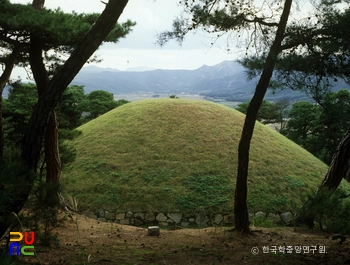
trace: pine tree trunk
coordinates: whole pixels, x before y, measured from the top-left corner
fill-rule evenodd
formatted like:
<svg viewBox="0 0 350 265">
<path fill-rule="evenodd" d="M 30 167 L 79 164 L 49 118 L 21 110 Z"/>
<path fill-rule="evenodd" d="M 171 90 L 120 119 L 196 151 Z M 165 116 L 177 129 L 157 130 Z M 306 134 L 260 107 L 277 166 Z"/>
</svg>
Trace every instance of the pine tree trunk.
<svg viewBox="0 0 350 265">
<path fill-rule="evenodd" d="M 62 197 L 60 191 L 60 186 L 61 164 L 58 145 L 58 120 L 54 109 L 51 115 L 50 115 L 44 137 L 44 150 L 46 169 L 46 200 L 47 206 L 53 207 L 61 205 Z M 33 75 L 37 85 L 38 97 L 40 98 L 48 88 L 49 78 L 43 60 L 42 51 L 43 53 L 43 42 L 39 36 L 38 37 L 35 32 L 31 34 L 30 53 L 30 62 Z M 45 0 L 34 0 L 32 6 L 40 12 L 44 6 Z"/>
<path fill-rule="evenodd" d="M 65 201 L 62 201 L 61 189 L 60 185 L 61 167 L 61 162 L 59 153 L 58 140 L 58 125 L 57 116 L 55 111 L 51 114 L 45 133 L 44 142 L 45 155 L 46 167 L 46 190 L 47 202 L 48 206 L 52 207 L 61 205 Z M 61 206 L 65 207 L 64 205 Z"/>
<path fill-rule="evenodd" d="M 350 130 L 348 130 L 346 134 L 339 144 L 333 156 L 332 161 L 324 178 L 314 197 L 310 198 L 302 207 L 304 209 L 303 214 L 296 217 L 296 222 L 299 224 L 304 224 L 311 228 L 314 227 L 315 217 L 314 211 L 307 210 L 315 207 L 314 205 L 319 204 L 319 196 L 324 197 L 330 197 L 340 184 L 343 178 L 350 182 Z"/>
<path fill-rule="evenodd" d="M 4 86 L 1 90 L 1 86 L 0 88 L 0 164 L 3 158 L 4 149 L 5 145 L 4 142 L 4 136 L 3 119 L 3 99 L 2 95 Z"/>
<path fill-rule="evenodd" d="M 284 38 L 284 34 L 290 11 L 292 2 L 292 0 L 286 0 L 284 6 L 283 12 L 281 16 L 275 39 L 268 54 L 262 74 L 256 88 L 252 99 L 248 107 L 240 141 L 238 151 L 238 166 L 237 179 L 235 193 L 234 214 L 235 212 L 235 229 L 241 233 L 245 233 L 249 232 L 249 223 L 247 203 L 247 184 L 249 160 L 249 154 L 250 144 L 254 129 L 256 118 L 269 84 L 278 56 L 281 51 L 281 44 Z"/>
<path fill-rule="evenodd" d="M 339 144 L 333 156 L 332 161 L 330 165 L 327 173 L 322 183 L 320 188 L 326 187 L 330 190 L 334 190 L 338 187 L 341 182 L 343 178 L 350 182 L 350 130 L 348 130 L 346 134 Z"/>
</svg>

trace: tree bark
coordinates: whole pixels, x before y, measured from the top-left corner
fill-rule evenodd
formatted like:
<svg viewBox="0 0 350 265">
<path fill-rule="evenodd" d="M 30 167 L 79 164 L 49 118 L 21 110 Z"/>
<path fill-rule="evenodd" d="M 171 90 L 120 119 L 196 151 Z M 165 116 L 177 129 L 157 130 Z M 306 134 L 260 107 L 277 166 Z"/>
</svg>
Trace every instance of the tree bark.
<svg viewBox="0 0 350 265">
<path fill-rule="evenodd" d="M 341 182 L 343 178 L 350 182 L 350 130 L 348 130 L 346 134 L 339 144 L 333 156 L 332 161 L 330 165 L 327 173 L 322 183 L 321 184 L 320 188 L 326 187 L 330 190 L 334 190 L 338 187 Z"/>
<path fill-rule="evenodd" d="M 55 110 L 51 113 L 44 137 L 44 149 L 46 169 L 46 202 L 48 206 L 53 207 L 58 206 L 63 203 L 60 191 L 61 162 L 60 157 L 58 143 L 58 122 Z M 39 36 L 37 36 L 35 32 L 31 33 L 30 52 L 30 64 L 35 81 L 37 85 L 38 97 L 40 98 L 47 89 L 49 81 L 48 73 L 44 64 L 42 55 L 43 49 L 43 42 Z M 44 8 L 45 0 L 33 0 L 33 7 L 40 12 Z"/>
<path fill-rule="evenodd" d="M 304 224 L 311 228 L 314 227 L 315 217 L 314 211 L 307 210 L 315 207 L 315 205 L 319 204 L 319 197 L 331 196 L 337 188 L 341 182 L 343 178 L 350 182 L 350 128 L 344 137 L 339 144 L 333 156 L 332 160 L 324 179 L 313 198 L 311 198 L 301 207 L 305 209 L 302 214 L 296 217 L 296 222 L 299 224 Z"/>
<path fill-rule="evenodd" d="M 17 56 L 18 56 L 20 50 L 18 46 L 14 46 L 12 52 L 5 63 L 5 69 L 0 77 L 0 161 L 1 161 L 3 157 L 4 145 L 4 136 L 3 125 L 2 104 L 2 94 L 5 87 L 8 82 L 15 64 Z"/>
<path fill-rule="evenodd" d="M 61 194 L 60 178 L 61 174 L 61 163 L 58 144 L 58 125 L 57 116 L 54 110 L 51 115 L 45 132 L 44 145 L 45 150 L 46 172 L 46 191 L 47 205 L 51 207 L 60 206 L 65 207 L 63 197 Z"/>
<path fill-rule="evenodd" d="M 249 232 L 249 228 L 248 209 L 246 200 L 247 198 L 247 184 L 249 160 L 249 154 L 250 144 L 254 129 L 256 118 L 269 84 L 278 56 L 281 51 L 281 45 L 284 38 L 284 34 L 290 11 L 292 2 L 292 0 L 285 0 L 284 7 L 280 20 L 274 41 L 267 56 L 263 71 L 255 90 L 253 97 L 248 107 L 240 141 L 238 151 L 238 162 L 237 179 L 235 193 L 234 214 L 235 212 L 235 229 L 241 233 L 245 233 Z"/>
<path fill-rule="evenodd" d="M 72 80 L 90 57 L 97 49 L 113 28 L 129 0 L 109 0 L 105 9 L 94 25 L 66 62 L 61 69 L 49 82 L 47 89 L 39 99 L 37 104 L 34 110 L 30 121 L 28 130 L 24 138 L 22 152 L 22 158 L 27 168 L 28 172 L 25 177 L 27 185 L 21 194 L 8 208 L 8 213 L 13 212 L 17 214 L 20 211 L 27 199 L 33 186 L 34 181 L 31 172 L 36 172 L 45 131 L 51 114 L 56 106 L 61 95 Z M 0 237 L 4 234 L 10 224 L 7 217 L 0 219 Z"/>
</svg>

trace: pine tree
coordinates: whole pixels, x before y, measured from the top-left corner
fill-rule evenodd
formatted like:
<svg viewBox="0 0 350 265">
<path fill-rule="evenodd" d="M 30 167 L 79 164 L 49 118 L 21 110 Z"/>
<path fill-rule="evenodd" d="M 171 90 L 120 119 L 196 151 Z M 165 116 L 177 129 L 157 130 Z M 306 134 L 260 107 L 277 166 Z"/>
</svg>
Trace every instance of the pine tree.
<svg viewBox="0 0 350 265">
<path fill-rule="evenodd" d="M 45 131 L 47 128 L 50 118 L 63 92 L 76 75 L 97 49 L 104 40 L 110 40 L 116 42 L 118 38 L 125 36 L 130 30 L 134 23 L 128 21 L 122 25 L 116 24 L 117 21 L 128 1 L 126 0 L 110 0 L 102 13 L 96 20 L 92 20 L 92 16 L 79 15 L 74 13 L 64 24 L 63 18 L 68 17 L 62 11 L 38 11 L 30 5 L 21 5 L 11 4 L 5 0 L 0 0 L 1 7 L 0 12 L 0 25 L 2 41 L 6 41 L 16 43 L 23 40 L 23 49 L 30 53 L 30 45 L 34 32 L 41 42 L 41 47 L 44 52 L 52 49 L 72 53 L 67 61 L 62 65 L 55 67 L 49 80 L 39 80 L 45 84 L 45 91 L 42 91 L 31 117 L 28 130 L 23 140 L 22 157 L 27 173 L 20 180 L 25 184 L 21 187 L 20 195 L 14 198 L 9 203 L 4 214 L 0 220 L 0 235 L 4 234 L 10 224 L 9 214 L 12 212 L 17 213 L 21 210 L 29 195 L 33 186 L 34 180 L 30 172 L 35 172 L 37 169 Z M 74 17 L 78 21 L 84 17 L 86 18 L 87 23 L 78 23 L 79 26 L 74 30 Z M 39 55 L 35 55 L 33 59 L 38 60 Z M 38 62 L 38 67 L 43 67 Z M 31 50 L 32 53 L 39 51 Z M 7 15 L 6 19 L 3 15 Z M 68 39 L 71 35 L 72 39 Z"/>
<path fill-rule="evenodd" d="M 337 5 L 339 1 L 320 1 L 313 3 L 315 7 L 305 19 L 292 19 L 288 22 L 292 4 L 292 0 L 285 0 L 283 8 L 278 1 L 254 1 L 200 0 L 194 1 L 184 0 L 179 2 L 184 6 L 184 15 L 174 20 L 172 30 L 159 34 L 158 43 L 163 46 L 169 39 L 175 39 L 181 43 L 188 32 L 195 30 L 203 30 L 210 34 L 215 34 L 216 39 L 226 35 L 236 43 L 246 46 L 246 58 L 239 62 L 250 69 L 250 76 L 260 75 L 260 79 L 256 87 L 255 93 L 249 104 L 239 146 L 237 178 L 235 194 L 235 228 L 240 232 L 249 232 L 248 211 L 246 201 L 250 143 L 258 111 L 260 107 L 268 87 L 272 85 L 271 78 L 276 67 L 278 68 L 282 58 L 290 56 L 298 56 L 311 42 L 310 49 L 318 50 L 322 42 L 326 50 L 332 47 L 332 38 L 337 38 L 349 39 L 349 34 L 343 30 L 344 24 L 336 23 L 335 27 L 326 27 L 332 25 L 330 18 L 339 16 L 339 22 L 345 15 Z M 324 34 L 329 34 L 323 43 Z M 293 12 L 301 12 L 294 8 Z M 304 67 L 310 67 L 305 62 Z M 337 33 L 331 31 L 336 29 Z M 253 49 L 253 54 L 249 53 Z"/>
</svg>

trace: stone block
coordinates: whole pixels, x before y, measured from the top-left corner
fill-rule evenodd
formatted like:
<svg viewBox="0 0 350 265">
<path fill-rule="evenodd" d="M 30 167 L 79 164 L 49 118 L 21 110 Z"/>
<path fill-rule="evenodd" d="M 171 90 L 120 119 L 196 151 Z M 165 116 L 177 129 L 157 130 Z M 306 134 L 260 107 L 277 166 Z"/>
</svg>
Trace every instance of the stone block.
<svg viewBox="0 0 350 265">
<path fill-rule="evenodd" d="M 105 212 L 105 214 L 104 218 L 108 220 L 115 220 L 116 219 L 115 216 L 116 216 L 115 213 Z"/>
<path fill-rule="evenodd" d="M 129 225 L 130 223 L 130 219 L 129 218 L 125 218 L 125 219 L 120 220 L 120 224 Z"/>
<path fill-rule="evenodd" d="M 190 222 L 183 221 L 182 223 L 181 221 L 181 226 L 184 227 L 189 227 Z"/>
<path fill-rule="evenodd" d="M 267 214 L 266 216 L 266 213 L 262 212 L 257 212 L 256 214 L 255 212 L 255 217 L 260 217 L 261 216 L 266 218 Z"/>
<path fill-rule="evenodd" d="M 158 226 L 151 226 L 149 227 L 148 228 L 148 234 L 146 235 L 151 236 L 159 236 L 160 234 L 160 230 Z"/>
<path fill-rule="evenodd" d="M 168 213 L 167 216 L 172 220 L 174 221 L 172 222 L 178 223 L 180 222 L 182 217 L 182 213 Z"/>
<path fill-rule="evenodd" d="M 223 221 L 223 217 L 222 214 L 216 214 L 213 219 L 213 222 L 217 225 L 218 225 Z"/>
<path fill-rule="evenodd" d="M 129 218 L 133 217 L 133 213 L 130 211 L 129 211 L 125 214 L 125 218 Z"/>
<path fill-rule="evenodd" d="M 188 219 L 190 223 L 196 222 L 195 221 L 195 219 L 194 218 L 190 218 Z"/>
<path fill-rule="evenodd" d="M 266 218 L 271 221 L 275 221 L 273 220 L 276 218 L 276 214 L 270 213 L 269 213 Z"/>
<path fill-rule="evenodd" d="M 158 213 L 156 217 L 156 220 L 159 222 L 166 222 L 167 221 L 167 217 L 162 213 Z"/>
<path fill-rule="evenodd" d="M 252 223 L 254 220 L 254 214 L 249 214 L 248 217 L 250 223 Z"/>
<path fill-rule="evenodd" d="M 281 221 L 281 219 L 279 215 L 277 214 L 270 213 L 267 215 L 267 219 L 275 223 L 277 223 Z"/>
<path fill-rule="evenodd" d="M 139 219 L 144 220 L 144 218 L 145 214 L 143 213 L 135 213 L 134 216 L 134 218 L 138 218 Z"/>
<path fill-rule="evenodd" d="M 117 213 L 115 219 L 117 220 L 121 220 L 125 218 L 125 213 Z"/>
<path fill-rule="evenodd" d="M 229 224 L 230 225 L 234 224 L 234 215 L 232 214 L 228 215 L 224 215 L 223 217 L 223 221 L 225 224 Z"/>
<path fill-rule="evenodd" d="M 143 220 L 142 220 L 138 218 L 133 218 L 131 222 L 132 224 L 136 226 L 143 225 Z"/>
<path fill-rule="evenodd" d="M 96 219 L 103 222 L 106 222 L 108 220 L 102 217 L 100 217 Z"/>
<path fill-rule="evenodd" d="M 168 223 L 166 222 L 158 222 L 158 225 L 161 226 L 168 226 Z"/>
<path fill-rule="evenodd" d="M 197 225 L 200 227 L 207 227 L 207 224 L 209 220 L 207 216 L 206 215 L 205 209 L 203 208 L 201 208 L 195 220 Z"/>
<path fill-rule="evenodd" d="M 281 221 L 282 220 L 284 224 L 289 225 L 290 225 L 293 219 L 293 214 L 290 212 L 284 212 L 286 213 L 282 213 L 280 216 Z"/>
<path fill-rule="evenodd" d="M 90 218 L 95 219 L 97 218 L 96 213 L 93 212 L 89 210 L 86 210 L 82 212 L 82 215 L 86 216 Z"/>
<path fill-rule="evenodd" d="M 155 216 L 154 213 L 146 213 L 144 217 L 144 220 L 150 221 L 154 221 L 155 220 Z"/>
<path fill-rule="evenodd" d="M 99 218 L 102 217 L 100 218 L 104 217 L 105 213 L 103 210 L 97 210 L 95 213 L 98 219 Z"/>
</svg>

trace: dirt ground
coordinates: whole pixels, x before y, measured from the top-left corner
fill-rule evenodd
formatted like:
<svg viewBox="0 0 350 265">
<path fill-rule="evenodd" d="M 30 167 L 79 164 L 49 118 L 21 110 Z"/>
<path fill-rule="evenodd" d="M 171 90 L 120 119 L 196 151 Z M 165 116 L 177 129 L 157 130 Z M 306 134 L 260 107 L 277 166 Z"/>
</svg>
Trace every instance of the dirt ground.
<svg viewBox="0 0 350 265">
<path fill-rule="evenodd" d="M 160 236 L 147 236 L 147 228 L 141 228 L 111 223 L 102 222 L 79 215 L 65 221 L 60 227 L 55 229 L 54 233 L 58 233 L 59 244 L 49 249 L 34 245 L 37 253 L 33 256 L 19 256 L 19 264 L 94 264 L 109 265 L 113 264 L 138 265 L 160 265 L 191 264 L 196 265 L 219 264 L 225 265 L 240 264 L 315 264 L 319 265 L 330 264 L 350 264 L 350 237 L 340 245 L 339 240 L 333 241 L 332 235 L 323 232 L 291 227 L 265 228 L 252 227 L 251 235 L 242 236 L 221 227 L 198 229 L 161 229 Z M 297 246 L 301 247 L 301 253 L 297 253 Z M 276 246 L 276 254 L 272 251 Z"/>
</svg>

